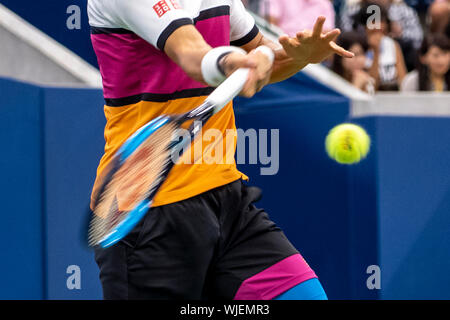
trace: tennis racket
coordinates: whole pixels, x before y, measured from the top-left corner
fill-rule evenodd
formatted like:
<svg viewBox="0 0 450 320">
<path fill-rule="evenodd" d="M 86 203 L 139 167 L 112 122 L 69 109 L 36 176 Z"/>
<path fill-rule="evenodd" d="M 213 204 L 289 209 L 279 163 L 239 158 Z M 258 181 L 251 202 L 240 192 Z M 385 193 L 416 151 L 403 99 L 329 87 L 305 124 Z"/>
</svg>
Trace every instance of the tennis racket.
<svg viewBox="0 0 450 320">
<path fill-rule="evenodd" d="M 99 245 L 104 248 L 112 246 L 126 236 L 144 216 L 150 207 L 157 192 L 163 183 L 174 164 L 173 155 L 180 156 L 186 145 L 194 140 L 201 126 L 213 115 L 218 112 L 240 92 L 246 82 L 250 70 L 242 68 L 237 70 L 212 92 L 200 106 L 182 115 L 162 115 L 149 122 L 135 132 L 120 148 L 109 165 L 98 194 L 95 198 L 95 206 L 89 227 L 88 240 L 90 247 Z M 194 120 L 188 130 L 192 139 L 173 140 L 176 133 L 186 121 Z"/>
</svg>

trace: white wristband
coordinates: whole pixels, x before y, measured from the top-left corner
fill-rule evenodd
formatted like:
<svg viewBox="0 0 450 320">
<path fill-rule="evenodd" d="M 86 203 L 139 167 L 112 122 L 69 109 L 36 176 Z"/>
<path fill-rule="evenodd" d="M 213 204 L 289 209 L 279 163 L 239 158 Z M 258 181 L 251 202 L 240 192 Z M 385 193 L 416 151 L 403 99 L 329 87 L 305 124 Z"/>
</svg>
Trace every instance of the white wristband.
<svg viewBox="0 0 450 320">
<path fill-rule="evenodd" d="M 219 65 L 220 60 L 223 56 L 232 52 L 238 52 L 244 55 L 246 54 L 245 50 L 237 47 L 229 46 L 222 46 L 214 48 L 207 53 L 203 58 L 201 64 L 201 69 L 203 78 L 205 82 L 214 87 L 218 86 L 221 83 L 226 79 L 226 76 L 220 68 Z"/>
</svg>

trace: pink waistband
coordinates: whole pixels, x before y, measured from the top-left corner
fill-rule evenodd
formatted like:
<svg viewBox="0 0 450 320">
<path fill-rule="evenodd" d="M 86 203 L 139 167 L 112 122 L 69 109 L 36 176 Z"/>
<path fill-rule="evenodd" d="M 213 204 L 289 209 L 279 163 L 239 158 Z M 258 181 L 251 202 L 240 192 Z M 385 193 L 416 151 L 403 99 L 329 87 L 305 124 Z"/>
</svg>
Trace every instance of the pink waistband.
<svg viewBox="0 0 450 320">
<path fill-rule="evenodd" d="M 317 276 L 300 254 L 296 254 L 284 259 L 268 268 L 245 280 L 239 288 L 233 300 L 270 300 L 295 286 L 300 283 L 313 278 L 317 278 Z"/>
</svg>

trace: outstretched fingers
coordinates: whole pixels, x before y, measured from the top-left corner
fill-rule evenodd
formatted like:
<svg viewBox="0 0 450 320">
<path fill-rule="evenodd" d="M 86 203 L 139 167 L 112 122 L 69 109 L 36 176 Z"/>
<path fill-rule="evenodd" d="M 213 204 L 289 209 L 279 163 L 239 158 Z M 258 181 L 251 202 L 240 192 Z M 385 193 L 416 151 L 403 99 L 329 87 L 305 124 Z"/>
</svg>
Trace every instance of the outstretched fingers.
<svg viewBox="0 0 450 320">
<path fill-rule="evenodd" d="M 337 29 L 337 28 L 328 32 L 323 36 L 324 40 L 329 41 L 335 41 L 340 34 L 341 33 L 340 29 Z"/>
<path fill-rule="evenodd" d="M 330 43 L 329 43 L 334 53 L 335 53 L 343 57 L 349 58 L 353 58 L 354 57 L 354 53 L 351 52 L 346 50 L 343 48 L 337 45 L 334 41 L 330 41 Z"/>
<path fill-rule="evenodd" d="M 322 33 L 324 23 L 325 23 L 326 18 L 323 16 L 319 16 L 316 21 L 313 28 L 312 37 L 316 38 L 320 38 Z"/>
</svg>

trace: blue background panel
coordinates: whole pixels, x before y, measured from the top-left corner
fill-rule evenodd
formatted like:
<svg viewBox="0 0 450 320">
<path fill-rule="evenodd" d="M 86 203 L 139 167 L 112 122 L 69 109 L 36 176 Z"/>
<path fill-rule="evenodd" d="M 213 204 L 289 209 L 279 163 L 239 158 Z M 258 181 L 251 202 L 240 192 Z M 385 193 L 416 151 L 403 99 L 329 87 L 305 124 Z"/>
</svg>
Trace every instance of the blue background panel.
<svg viewBox="0 0 450 320">
<path fill-rule="evenodd" d="M 40 88 L 25 84 L 0 78 L 0 140 L 2 148 L 0 160 L 0 189 L 2 220 L 0 224 L 0 299 L 40 299 L 44 297 L 44 266 L 43 251 L 44 247 L 43 236 L 44 232 L 42 181 L 43 170 L 42 161 L 42 149 L 41 102 L 42 92 Z"/>
<path fill-rule="evenodd" d="M 378 151 L 378 195 L 380 260 L 382 269 L 382 299 L 450 299 L 450 225 L 450 149 L 447 144 L 450 139 L 450 118 L 386 118 L 382 117 L 377 120 Z"/>
<path fill-rule="evenodd" d="M 103 131 L 105 123 L 103 108 L 104 101 L 101 90 L 83 89 L 64 89 L 46 88 L 44 92 L 45 118 L 45 131 L 46 200 L 47 256 L 48 265 L 47 274 L 48 281 L 47 298 L 52 299 L 92 299 L 101 298 L 101 289 L 98 277 L 98 270 L 93 257 L 93 251 L 87 247 L 85 228 L 91 189 L 95 179 L 96 169 L 102 154 L 104 144 Z M 72 265 L 79 266 L 81 273 L 81 289 L 67 289 L 66 280 L 71 275 L 66 273 L 67 268 Z"/>
</svg>

